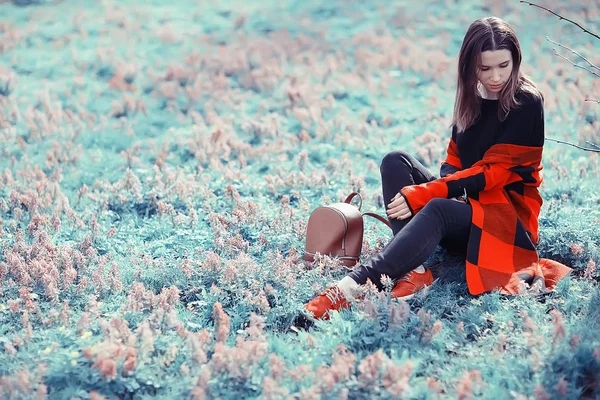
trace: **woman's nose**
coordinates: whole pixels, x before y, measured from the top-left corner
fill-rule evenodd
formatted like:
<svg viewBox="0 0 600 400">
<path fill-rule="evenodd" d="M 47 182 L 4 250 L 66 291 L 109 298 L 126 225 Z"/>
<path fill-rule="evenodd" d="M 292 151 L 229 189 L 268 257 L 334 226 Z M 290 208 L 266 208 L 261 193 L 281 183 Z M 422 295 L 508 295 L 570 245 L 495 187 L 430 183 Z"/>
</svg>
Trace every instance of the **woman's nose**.
<svg viewBox="0 0 600 400">
<path fill-rule="evenodd" d="M 492 81 L 494 82 L 498 82 L 500 77 L 499 73 L 498 73 L 495 69 L 492 74 Z"/>
</svg>

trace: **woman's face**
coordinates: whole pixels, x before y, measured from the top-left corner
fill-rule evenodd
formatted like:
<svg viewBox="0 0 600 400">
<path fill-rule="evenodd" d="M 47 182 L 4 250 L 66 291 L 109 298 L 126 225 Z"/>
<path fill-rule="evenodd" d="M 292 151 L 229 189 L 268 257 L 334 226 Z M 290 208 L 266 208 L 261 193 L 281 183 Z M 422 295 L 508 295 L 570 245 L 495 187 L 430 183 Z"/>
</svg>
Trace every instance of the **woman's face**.
<svg viewBox="0 0 600 400">
<path fill-rule="evenodd" d="M 510 51 L 504 48 L 503 50 L 485 51 L 481 53 L 480 62 L 480 67 L 477 72 L 477 78 L 489 93 L 498 93 L 510 78 L 513 66 L 512 55 Z"/>
</svg>

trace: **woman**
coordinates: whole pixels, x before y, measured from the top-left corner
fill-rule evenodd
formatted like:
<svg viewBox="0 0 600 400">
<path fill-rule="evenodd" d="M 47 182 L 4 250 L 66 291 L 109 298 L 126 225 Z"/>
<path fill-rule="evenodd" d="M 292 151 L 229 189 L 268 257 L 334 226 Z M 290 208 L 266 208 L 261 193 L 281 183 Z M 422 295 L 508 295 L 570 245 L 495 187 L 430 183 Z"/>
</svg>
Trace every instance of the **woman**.
<svg viewBox="0 0 600 400">
<path fill-rule="evenodd" d="M 384 249 L 365 263 L 356 266 L 350 274 L 304 306 L 316 318 L 329 319 L 329 312 L 350 306 L 351 300 L 360 297 L 360 287 L 369 279 L 382 291 L 382 275 L 387 275 L 395 283 L 391 298 L 407 298 L 434 282 L 430 270 L 422 266 L 439 244 L 465 257 L 468 289 L 472 295 L 497 290 L 505 294 L 518 294 L 525 283 L 540 285 L 542 290 L 551 290 L 571 269 L 552 260 L 540 259 L 535 249 L 538 239 L 538 218 L 542 202 L 538 189 L 543 179 L 540 174 L 544 133 L 543 96 L 532 81 L 520 71 L 522 57 L 520 45 L 513 29 L 500 18 L 490 17 L 474 21 L 466 33 L 459 54 L 457 88 L 450 140 L 445 161 L 441 165 L 440 178 L 436 178 L 410 154 L 398 151 L 387 154 L 381 162 L 382 188 L 387 214 L 393 228 L 394 237 Z"/>
</svg>

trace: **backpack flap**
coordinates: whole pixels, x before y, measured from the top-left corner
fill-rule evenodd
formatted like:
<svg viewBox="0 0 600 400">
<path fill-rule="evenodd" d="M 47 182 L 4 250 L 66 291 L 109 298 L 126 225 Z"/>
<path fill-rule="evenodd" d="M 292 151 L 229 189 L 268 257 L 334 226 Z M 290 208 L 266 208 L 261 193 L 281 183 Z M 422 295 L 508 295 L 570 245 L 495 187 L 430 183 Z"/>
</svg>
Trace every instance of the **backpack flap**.
<svg viewBox="0 0 600 400">
<path fill-rule="evenodd" d="M 332 257 L 338 257 L 344 266 L 353 266 L 358 261 L 362 245 L 363 227 L 363 223 L 362 216 L 355 206 L 345 203 L 337 203 L 326 206 L 317 208 L 311 214 L 307 225 L 306 238 L 306 250 L 302 259 L 313 262 L 315 254 L 318 253 Z"/>
</svg>

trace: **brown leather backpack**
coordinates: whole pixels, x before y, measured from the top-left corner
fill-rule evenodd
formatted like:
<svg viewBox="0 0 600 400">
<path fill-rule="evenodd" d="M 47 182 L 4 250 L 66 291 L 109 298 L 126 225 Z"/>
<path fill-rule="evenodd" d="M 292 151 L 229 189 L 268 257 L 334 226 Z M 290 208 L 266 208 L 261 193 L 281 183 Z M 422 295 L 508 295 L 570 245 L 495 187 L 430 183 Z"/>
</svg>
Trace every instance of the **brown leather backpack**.
<svg viewBox="0 0 600 400">
<path fill-rule="evenodd" d="M 356 192 L 352 192 L 343 203 L 336 203 L 316 208 L 310 215 L 307 226 L 305 252 L 303 256 L 304 261 L 314 262 L 316 253 L 338 258 L 345 267 L 353 267 L 359 260 L 362 248 L 364 228 L 363 215 L 367 215 L 382 221 L 391 229 L 391 225 L 388 220 L 376 214 L 366 212 L 361 214 L 360 210 L 362 206 L 362 196 Z M 360 203 L 357 207 L 349 203 L 355 196 L 359 197 Z"/>
</svg>

